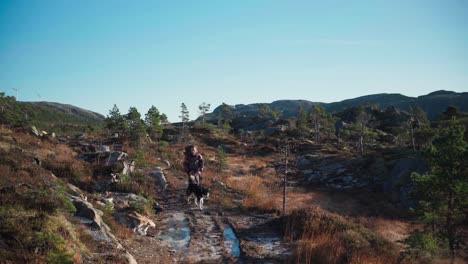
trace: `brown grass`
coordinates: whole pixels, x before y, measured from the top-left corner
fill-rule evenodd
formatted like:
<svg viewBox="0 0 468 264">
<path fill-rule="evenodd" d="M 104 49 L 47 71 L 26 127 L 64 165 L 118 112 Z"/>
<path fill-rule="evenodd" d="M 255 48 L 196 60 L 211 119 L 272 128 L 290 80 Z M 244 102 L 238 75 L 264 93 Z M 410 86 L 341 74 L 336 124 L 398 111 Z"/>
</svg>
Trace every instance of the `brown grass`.
<svg viewBox="0 0 468 264">
<path fill-rule="evenodd" d="M 338 215 L 330 213 L 318 208 L 296 211 L 286 217 L 284 233 L 285 239 L 296 243 L 295 261 L 299 263 L 396 263 L 399 253 L 392 243 L 386 240 L 369 230 L 353 223 Z"/>
<path fill-rule="evenodd" d="M 245 209 L 258 209 L 264 211 L 272 211 L 279 210 L 275 201 L 275 196 L 280 195 L 274 190 L 266 186 L 265 181 L 266 180 L 254 175 L 249 175 L 244 177 L 231 177 L 227 179 L 227 184 L 232 188 L 241 191 L 244 195 L 242 206 Z"/>
<path fill-rule="evenodd" d="M 118 237 L 124 239 L 131 238 L 133 235 L 134 234 L 132 230 L 129 228 L 120 224 L 110 215 L 105 213 L 103 217 L 104 222 L 108 225 L 114 234 Z"/>
<path fill-rule="evenodd" d="M 303 239 L 298 242 L 296 249 L 296 263 L 303 263 L 307 264 L 312 263 L 339 263 L 346 249 L 342 243 L 339 239 L 329 234 L 324 233 L 315 237 L 312 239 Z"/>
<path fill-rule="evenodd" d="M 368 228 L 381 235 L 391 242 L 396 242 L 405 239 L 410 232 L 416 227 L 411 225 L 407 222 L 401 220 L 395 219 L 388 219 L 383 217 L 377 216 L 379 217 L 359 217 L 356 222 Z"/>
</svg>

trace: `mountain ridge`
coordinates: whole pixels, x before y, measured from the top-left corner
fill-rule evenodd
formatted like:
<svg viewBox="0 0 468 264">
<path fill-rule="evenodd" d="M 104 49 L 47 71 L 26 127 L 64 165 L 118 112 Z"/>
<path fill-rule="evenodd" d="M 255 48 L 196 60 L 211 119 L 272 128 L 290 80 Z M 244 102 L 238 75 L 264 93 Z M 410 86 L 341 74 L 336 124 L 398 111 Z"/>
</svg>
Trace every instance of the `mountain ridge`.
<svg viewBox="0 0 468 264">
<path fill-rule="evenodd" d="M 454 105 L 462 111 L 468 111 L 468 92 L 458 92 L 442 90 L 438 90 L 425 95 L 414 97 L 406 96 L 399 93 L 383 93 L 367 95 L 331 103 L 315 102 L 302 99 L 294 100 L 277 100 L 270 103 L 266 103 L 271 109 L 282 111 L 283 117 L 289 117 L 296 116 L 298 108 L 301 106 L 308 112 L 312 105 L 321 105 L 326 111 L 331 113 L 341 111 L 347 108 L 361 104 L 375 104 L 381 108 L 393 107 L 407 111 L 411 107 L 419 107 L 426 112 L 429 119 L 434 120 L 450 105 Z M 252 104 L 238 104 L 230 107 L 235 116 L 248 116 L 256 113 L 260 103 Z M 216 117 L 221 110 L 221 106 L 219 106 L 206 116 L 213 118 Z"/>
</svg>

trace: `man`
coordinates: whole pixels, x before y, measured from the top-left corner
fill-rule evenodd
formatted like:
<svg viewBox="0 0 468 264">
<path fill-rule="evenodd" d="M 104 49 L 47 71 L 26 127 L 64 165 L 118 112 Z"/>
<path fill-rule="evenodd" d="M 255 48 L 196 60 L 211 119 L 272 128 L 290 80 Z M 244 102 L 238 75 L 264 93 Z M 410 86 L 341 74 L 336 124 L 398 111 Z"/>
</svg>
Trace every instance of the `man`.
<svg viewBox="0 0 468 264">
<path fill-rule="evenodd" d="M 201 176 L 201 172 L 203 172 L 204 166 L 204 161 L 202 155 L 197 151 L 197 147 L 193 145 L 190 145 L 185 147 L 185 151 L 184 153 L 185 157 L 183 165 L 184 165 L 184 170 L 187 174 L 189 182 L 190 185 L 190 183 L 198 185 L 200 184 Z"/>
</svg>

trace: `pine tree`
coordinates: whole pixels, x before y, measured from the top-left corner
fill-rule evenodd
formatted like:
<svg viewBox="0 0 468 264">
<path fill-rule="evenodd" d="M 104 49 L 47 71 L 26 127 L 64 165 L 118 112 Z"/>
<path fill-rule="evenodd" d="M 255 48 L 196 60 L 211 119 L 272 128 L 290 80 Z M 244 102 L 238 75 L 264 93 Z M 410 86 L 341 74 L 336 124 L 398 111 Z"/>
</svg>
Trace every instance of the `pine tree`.
<svg viewBox="0 0 468 264">
<path fill-rule="evenodd" d="M 121 136 L 125 134 L 128 127 L 124 117 L 121 114 L 119 109 L 115 103 L 113 107 L 109 112 L 109 114 L 106 118 L 105 121 L 105 125 L 107 129 L 114 133 L 115 132 L 119 134 Z"/>
<path fill-rule="evenodd" d="M 297 125 L 299 129 L 306 129 L 307 125 L 307 112 L 302 105 L 298 108 Z"/>
<path fill-rule="evenodd" d="M 138 147 L 140 143 L 141 137 L 143 137 L 146 132 L 144 123 L 141 119 L 141 115 L 135 107 L 130 107 L 128 113 L 125 117 L 128 127 L 128 133 L 129 141 L 130 145 L 134 147 Z"/>
<path fill-rule="evenodd" d="M 181 107 L 181 115 L 178 117 L 180 117 L 184 127 L 185 127 L 185 125 L 189 120 L 189 112 L 186 105 L 184 104 L 186 103 L 182 103 L 180 107 Z"/>
<path fill-rule="evenodd" d="M 264 118 L 268 118 L 272 110 L 271 109 L 268 104 L 264 103 L 261 103 L 258 108 L 258 113 L 259 117 Z"/>
<path fill-rule="evenodd" d="M 364 155 L 364 140 L 367 133 L 367 125 L 371 119 L 371 115 L 370 112 L 369 114 L 365 105 L 360 105 L 358 108 L 358 114 L 356 118 L 356 124 L 355 122 L 356 129 L 359 135 L 357 144 L 360 155 Z"/>
<path fill-rule="evenodd" d="M 226 130 L 229 131 L 231 127 L 230 128 L 230 124 L 232 117 L 232 111 L 230 106 L 223 102 L 221 106 L 221 110 L 218 114 L 218 127 Z"/>
<path fill-rule="evenodd" d="M 313 105 L 312 108 L 312 110 L 310 114 L 311 119 L 314 126 L 315 139 L 316 143 L 318 143 L 320 136 L 320 128 L 323 126 L 322 121 L 325 117 L 325 109 L 322 107 L 318 105 Z"/>
<path fill-rule="evenodd" d="M 226 154 L 224 149 L 223 146 L 219 145 L 217 149 L 216 155 L 215 159 L 216 159 L 218 169 L 220 172 L 226 168 Z"/>
<path fill-rule="evenodd" d="M 163 128 L 161 122 L 161 115 L 159 111 L 155 106 L 151 106 L 151 108 L 150 108 L 145 116 L 145 123 L 148 134 L 152 140 L 157 141 L 160 139 L 163 133 Z"/>
<path fill-rule="evenodd" d="M 199 108 L 200 114 L 202 118 L 202 123 L 205 124 L 205 116 L 206 114 L 209 110 L 211 105 L 204 102 L 199 106 Z"/>
<path fill-rule="evenodd" d="M 441 130 L 438 136 L 434 139 L 432 147 L 425 153 L 430 165 L 430 171 L 422 175 L 413 172 L 412 177 L 416 185 L 416 193 L 419 200 L 419 206 L 420 220 L 426 225 L 426 231 L 430 232 L 433 237 L 439 241 L 448 241 L 445 242 L 450 254 L 450 258 L 452 263 L 454 262 L 457 243 L 460 239 L 459 232 L 460 225 L 467 220 L 468 212 L 468 145 L 464 138 L 464 133 L 465 129 L 454 117 L 447 127 Z"/>
</svg>

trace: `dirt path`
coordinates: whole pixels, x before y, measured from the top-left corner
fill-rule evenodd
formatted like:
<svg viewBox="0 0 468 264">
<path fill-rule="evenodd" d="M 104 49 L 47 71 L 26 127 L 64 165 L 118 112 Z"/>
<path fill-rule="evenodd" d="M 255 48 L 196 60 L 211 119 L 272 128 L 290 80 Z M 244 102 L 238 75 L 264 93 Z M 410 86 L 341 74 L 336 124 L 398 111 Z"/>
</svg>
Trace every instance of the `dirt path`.
<svg viewBox="0 0 468 264">
<path fill-rule="evenodd" d="M 149 229 L 147 236 L 139 236 L 135 235 L 125 243 L 138 263 L 274 263 L 282 263 L 285 255 L 288 251 L 288 246 L 282 243 L 280 234 L 272 226 L 267 223 L 268 217 L 261 217 L 244 214 L 239 211 L 224 212 L 218 206 L 210 204 L 209 200 L 205 203 L 203 212 L 195 204 L 187 205 L 185 194 L 185 184 L 182 179 L 175 182 L 166 189 L 157 201 L 163 210 L 155 216 L 156 229 Z"/>
</svg>

